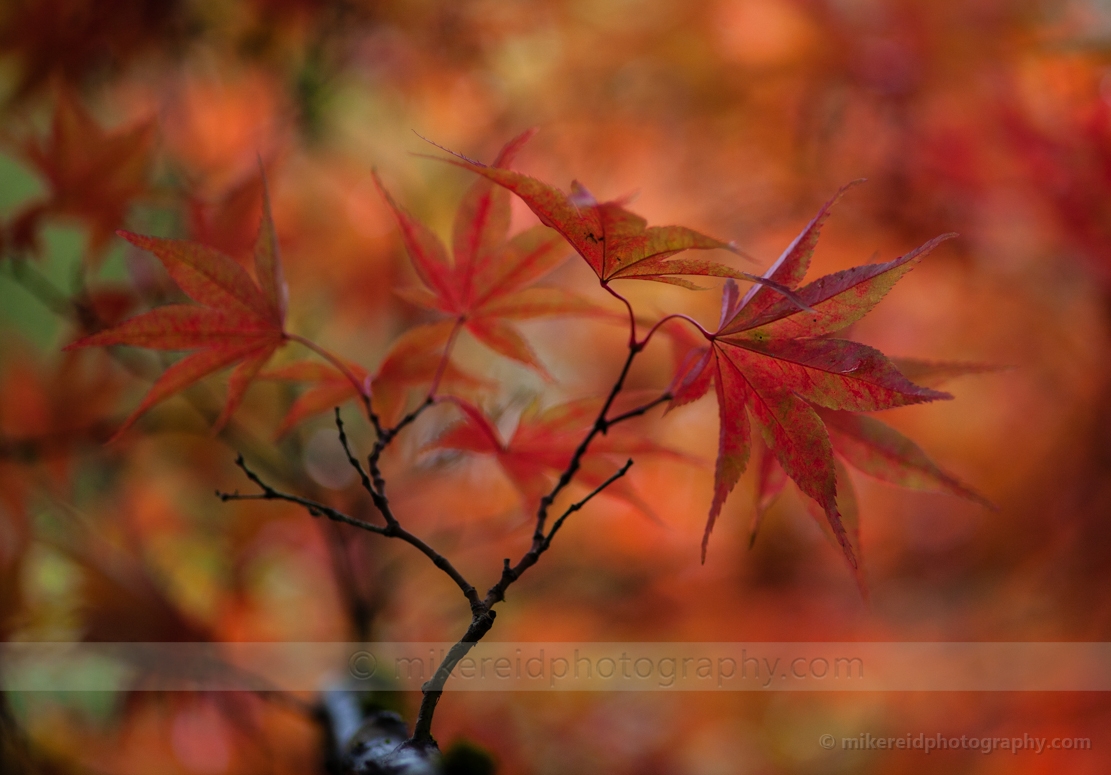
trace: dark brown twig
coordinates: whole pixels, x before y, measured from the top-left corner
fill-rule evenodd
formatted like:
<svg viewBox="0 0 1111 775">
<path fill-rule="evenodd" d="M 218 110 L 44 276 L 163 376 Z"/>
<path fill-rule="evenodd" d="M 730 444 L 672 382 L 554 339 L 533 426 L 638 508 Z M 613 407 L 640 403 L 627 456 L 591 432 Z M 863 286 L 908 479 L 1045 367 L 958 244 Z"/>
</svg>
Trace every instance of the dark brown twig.
<svg viewBox="0 0 1111 775">
<path fill-rule="evenodd" d="M 434 386 L 424 401 L 389 429 L 375 423 L 377 436 L 364 468 L 351 448 L 339 409 L 335 411 L 340 442 L 349 461 L 386 524 L 379 526 L 349 517 L 323 504 L 275 490 L 248 469 L 241 455 L 236 462 L 263 493 L 255 495 L 217 494 L 224 500 L 247 499 L 278 499 L 300 504 L 315 516 L 322 516 L 388 537 L 401 539 L 424 554 L 459 586 L 470 604 L 472 619 L 465 633 L 448 652 L 431 678 L 422 688 L 423 695 L 412 738 L 405 745 L 421 747 L 435 747 L 431 731 L 432 719 L 446 683 L 456 665 L 492 627 L 496 614 L 494 606 L 505 599 L 506 590 L 551 547 L 552 541 L 571 515 L 583 509 L 589 502 L 627 474 L 634 461 L 630 459 L 612 475 L 579 500 L 572 503 L 548 526 L 549 512 L 560 494 L 573 482 L 594 439 L 619 423 L 641 416 L 673 397 L 667 392 L 645 404 L 612 417 L 608 416 L 625 383 L 634 360 L 649 342 L 636 340 L 636 321 L 628 302 L 615 293 L 630 308 L 630 332 L 627 357 L 611 389 L 593 422 L 550 491 L 539 501 L 531 546 L 515 565 L 506 558 L 500 578 L 481 600 L 476 590 L 446 558 L 400 524 L 386 495 L 386 483 L 380 467 L 381 456 L 402 430 L 417 420 L 436 400 Z M 444 353 L 439 376 L 450 353 L 450 341 Z"/>
<path fill-rule="evenodd" d="M 350 449 L 341 413 L 340 407 L 334 407 L 335 420 L 341 445 L 347 457 L 349 463 L 357 473 L 363 487 L 369 494 L 374 495 L 374 489 L 369 476 L 359 461 L 354 455 Z"/>
<path fill-rule="evenodd" d="M 280 491 L 267 484 L 245 464 L 243 456 L 238 455 L 236 462 L 250 480 L 263 491 L 257 494 L 224 493 L 217 490 L 216 495 L 224 502 L 239 500 L 282 500 L 302 506 L 314 517 L 323 516 L 333 521 L 353 526 L 386 537 L 399 539 L 418 549 L 457 584 L 473 607 L 479 603 L 477 591 L 447 559 L 421 539 L 403 528 L 389 509 L 388 501 L 378 493 L 372 493 L 372 499 L 387 522 L 387 526 L 379 526 L 350 516 L 322 503 Z"/>
<path fill-rule="evenodd" d="M 591 443 L 597 435 L 604 434 L 615 424 L 643 415 L 656 406 L 672 398 L 668 392 L 646 404 L 612 418 L 607 418 L 610 409 L 622 389 L 636 355 L 642 351 L 647 342 L 637 342 L 635 334 L 635 317 L 630 317 L 629 353 L 615 382 L 592 426 L 577 448 L 553 488 L 540 502 L 532 544 L 515 566 L 505 558 L 501 576 L 478 606 L 472 603 L 472 621 L 466 633 L 446 655 L 432 678 L 422 688 L 423 695 L 411 742 L 418 745 L 434 745 L 431 729 L 432 720 L 446 681 L 457 664 L 489 630 L 496 614 L 494 606 L 505 599 L 506 590 L 549 549 L 554 537 L 570 515 L 580 510 L 591 500 L 627 473 L 633 462 L 630 458 L 621 468 L 582 499 L 570 505 L 545 534 L 545 525 L 548 512 L 559 494 L 572 482 Z"/>
<path fill-rule="evenodd" d="M 659 397 L 646 404 L 609 419 L 605 422 L 607 427 L 615 425 L 625 421 L 645 414 L 652 409 L 661 404 L 672 400 L 673 396 L 670 392 L 666 392 Z"/>
<path fill-rule="evenodd" d="M 606 418 L 607 413 L 623 387 L 632 364 L 637 354 L 642 350 L 643 346 L 630 339 L 629 352 L 622 369 L 591 428 L 574 452 L 566 468 L 551 491 L 540 500 L 533 537 L 534 543 L 543 540 L 545 524 L 550 507 L 563 489 L 570 484 L 581 465 L 581 461 L 594 438 L 599 434 L 605 434 L 611 424 Z"/>
<path fill-rule="evenodd" d="M 302 497 L 279 491 L 267 484 L 247 466 L 241 453 L 235 461 L 237 466 L 241 468 L 249 479 L 264 492 L 257 494 L 241 494 L 237 491 L 228 493 L 217 490 L 216 495 L 223 502 L 242 500 L 282 500 L 302 506 L 314 517 L 324 516 L 331 520 L 349 525 L 381 535 L 386 535 L 386 528 L 369 523 L 349 516 L 324 504 Z"/>
<path fill-rule="evenodd" d="M 553 538 L 570 515 L 580 510 L 592 499 L 627 473 L 634 462 L 630 457 L 622 467 L 598 486 L 582 499 L 570 505 L 562 515 L 554 522 L 550 531 L 544 540 L 543 544 L 538 553 L 542 553 L 550 547 Z"/>
</svg>

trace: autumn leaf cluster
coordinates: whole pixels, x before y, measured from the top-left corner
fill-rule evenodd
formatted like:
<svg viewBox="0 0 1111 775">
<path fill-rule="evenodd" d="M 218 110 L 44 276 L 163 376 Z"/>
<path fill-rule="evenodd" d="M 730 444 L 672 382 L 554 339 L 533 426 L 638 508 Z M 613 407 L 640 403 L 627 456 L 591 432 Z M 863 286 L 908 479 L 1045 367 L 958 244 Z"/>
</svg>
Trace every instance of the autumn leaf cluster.
<svg viewBox="0 0 1111 775">
<path fill-rule="evenodd" d="M 252 382 L 260 376 L 308 383 L 310 389 L 291 407 L 281 432 L 316 412 L 358 398 L 378 428 L 381 410 L 396 421 L 409 393 L 423 393 L 425 402 L 454 403 L 460 414 L 435 445 L 495 458 L 529 507 L 572 460 L 584 459 L 583 485 L 596 487 L 614 472 L 617 454 L 668 454 L 668 449 L 617 431 L 585 456 L 575 448 L 593 420 L 582 402 L 528 411 L 510 439 L 503 439 L 493 418 L 458 387 L 480 395 L 485 380 L 460 368 L 452 358 L 456 339 L 463 331 L 490 350 L 553 379 L 515 323 L 536 318 L 583 315 L 623 320 L 600 302 L 536 283 L 576 252 L 596 274 L 601 290 L 622 302 L 628 311 L 630 363 L 662 327 L 690 326 L 696 331 L 673 335 L 680 368 L 658 399 L 676 409 L 715 389 L 721 430 L 712 497 L 702 547 L 703 560 L 715 521 L 748 464 L 755 435 L 763 449 L 756 513 L 762 513 L 787 476 L 814 502 L 863 589 L 857 532 L 846 528 L 839 492 L 851 488 L 839 459 L 871 475 L 903 485 L 944 491 L 986 502 L 935 465 L 910 441 L 866 413 L 951 397 L 911 381 L 899 366 L 871 347 L 835 336 L 868 313 L 901 278 L 950 235 L 943 235 L 887 263 L 868 264 L 803 283 L 821 228 L 838 196 L 828 202 L 762 276 L 687 253 L 692 250 L 737 250 L 732 244 L 681 226 L 650 226 L 621 201 L 597 201 L 578 181 L 569 194 L 509 167 L 532 131 L 509 143 L 490 166 L 456 155 L 444 159 L 479 175 L 457 208 L 450 253 L 435 233 L 407 212 L 375 177 L 378 188 L 393 213 L 420 286 L 398 288 L 399 296 L 440 316 L 401 335 L 376 372 L 335 355 L 318 344 L 285 328 L 286 288 L 268 195 L 263 187 L 263 217 L 254 246 L 254 276 L 218 250 L 196 243 L 119 232 L 126 240 L 157 257 L 179 288 L 195 303 L 163 306 L 75 341 L 70 348 L 120 345 L 190 353 L 167 369 L 116 433 L 120 435 L 151 407 L 211 373 L 234 365 L 217 430 L 231 417 Z M 621 280 L 645 280 L 698 289 L 693 279 L 725 278 L 720 322 L 713 331 L 682 315 L 663 316 L 638 336 L 640 317 L 619 290 Z M 263 371 L 277 350 L 295 341 L 323 360 L 293 362 L 267 373 Z M 518 196 L 541 223 L 510 237 L 510 194 Z M 651 508 L 625 484 L 611 491 L 651 513 Z M 921 369 L 923 377 L 954 366 Z M 742 295 L 736 281 L 752 283 Z"/>
</svg>

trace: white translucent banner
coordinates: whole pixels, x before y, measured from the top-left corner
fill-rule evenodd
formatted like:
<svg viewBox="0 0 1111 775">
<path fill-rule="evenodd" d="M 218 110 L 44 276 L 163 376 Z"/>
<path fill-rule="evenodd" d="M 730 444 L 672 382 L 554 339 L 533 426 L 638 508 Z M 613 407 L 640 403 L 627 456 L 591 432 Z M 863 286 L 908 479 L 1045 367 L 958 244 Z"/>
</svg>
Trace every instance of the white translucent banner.
<svg viewBox="0 0 1111 775">
<path fill-rule="evenodd" d="M 453 667 L 447 691 L 1111 691 L 1111 643 L 934 643 L 912 642 L 805 643 L 711 642 L 532 643 L 483 641 Z M 9 691 L 314 691 L 337 686 L 371 689 L 418 690 L 433 674 L 453 643 L 0 643 L 0 686 Z"/>
</svg>

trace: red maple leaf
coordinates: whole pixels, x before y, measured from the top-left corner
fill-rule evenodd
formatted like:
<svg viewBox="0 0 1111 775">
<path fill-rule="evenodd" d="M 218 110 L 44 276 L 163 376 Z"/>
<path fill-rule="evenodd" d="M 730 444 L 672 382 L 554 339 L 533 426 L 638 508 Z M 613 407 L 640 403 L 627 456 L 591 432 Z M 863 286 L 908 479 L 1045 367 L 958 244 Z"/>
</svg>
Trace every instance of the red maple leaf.
<svg viewBox="0 0 1111 775">
<path fill-rule="evenodd" d="M 210 198 L 192 194 L 188 200 L 190 232 L 193 239 L 216 248 L 241 262 L 250 253 L 255 236 L 251 227 L 261 207 L 264 183 L 260 176 L 248 175 Z"/>
<path fill-rule="evenodd" d="M 845 188 L 816 215 L 764 276 L 793 289 L 809 311 L 759 285 L 742 298 L 734 282 L 726 283 L 718 331 L 705 334 L 711 344 L 676 377 L 672 407 L 700 398 L 715 383 L 719 407 L 720 433 L 713 499 L 702 544 L 703 560 L 712 527 L 727 497 L 747 465 L 750 451 L 750 418 L 787 475 L 820 506 L 851 567 L 858 571 L 858 562 L 838 509 L 836 464 L 827 424 L 839 423 L 844 412 L 868 412 L 951 397 L 910 382 L 891 361 L 871 347 L 829 336 L 851 325 L 875 306 L 898 280 L 950 234 L 939 237 L 891 262 L 866 265 L 831 274 L 799 288 L 829 209 Z M 761 467 L 761 480 L 772 478 L 775 472 Z"/>
<path fill-rule="evenodd" d="M 873 478 L 911 489 L 955 495 L 992 509 L 996 506 L 957 478 L 941 469 L 916 443 L 874 417 L 845 411 L 823 409 L 818 406 L 817 411 L 824 421 L 836 456 L 853 468 Z M 999 368 L 982 364 L 962 362 L 933 362 L 914 359 L 894 358 L 890 359 L 902 373 L 917 384 L 933 387 L 953 377 L 995 371 Z M 765 449 L 762 455 L 756 485 L 756 511 L 749 543 L 754 542 L 762 518 L 783 489 L 787 477 L 772 455 Z M 839 486 L 848 479 L 838 476 Z"/>
<path fill-rule="evenodd" d="M 147 176 L 154 144 L 154 124 L 150 121 L 110 131 L 103 129 L 67 90 L 59 93 L 49 137 L 44 140 L 29 140 L 23 144 L 23 155 L 46 180 L 50 193 L 45 200 L 31 204 L 16 216 L 11 227 L 12 238 L 17 248 L 34 250 L 38 249 L 38 231 L 42 218 L 47 215 L 69 217 L 84 221 L 89 227 L 89 256 L 94 263 L 98 262 L 110 238 L 123 222 L 131 202 L 147 191 Z"/>
<path fill-rule="evenodd" d="M 569 402 L 541 410 L 535 404 L 526 409 L 508 440 L 504 440 L 496 425 L 480 408 L 463 401 L 455 401 L 463 413 L 463 418 L 448 428 L 431 446 L 442 449 L 454 449 L 493 456 L 518 492 L 524 508 L 535 507 L 551 489 L 554 482 L 568 466 L 585 433 L 593 424 L 603 403 L 602 399 L 588 398 Z M 575 481 L 591 490 L 600 486 L 633 454 L 663 454 L 678 459 L 689 459 L 679 453 L 643 437 L 623 432 L 621 428 L 613 428 L 604 436 L 596 439 L 582 459 Z M 654 519 L 658 519 L 625 478 L 611 482 L 604 492 L 629 502 Z M 618 403 L 632 406 L 642 402 L 643 396 L 628 392 Z"/>
<path fill-rule="evenodd" d="M 559 287 L 527 287 L 554 269 L 569 256 L 559 234 L 541 225 L 507 239 L 510 222 L 509 192 L 482 178 L 469 189 L 457 210 L 453 232 L 453 262 L 437 236 L 400 207 L 375 177 L 378 186 L 397 219 L 406 248 L 424 288 L 402 289 L 398 295 L 419 306 L 448 314 L 458 320 L 464 329 L 494 351 L 549 376 L 527 341 L 510 321 L 574 314 L 607 314 L 585 300 Z M 529 130 L 508 143 L 495 160 L 494 169 L 503 170 L 534 132 Z"/>
<path fill-rule="evenodd" d="M 875 479 L 911 489 L 955 495 L 994 510 L 996 506 L 980 494 L 940 467 L 914 442 L 876 418 L 858 413 L 813 407 L 825 424 L 835 456 L 837 491 L 837 506 L 858 563 L 862 560 L 857 518 L 857 498 L 847 466 Z M 781 493 L 788 477 L 773 453 L 765 447 L 760 452 L 755 491 L 755 512 L 750 532 L 750 547 L 754 544 L 764 516 Z M 833 538 L 825 514 L 812 507 L 811 512 Z M 813 500 L 807 500 L 807 506 L 817 506 Z M 858 572 L 858 580 L 863 590 L 863 579 Z"/>
<path fill-rule="evenodd" d="M 217 430 L 225 424 L 244 397 L 246 389 L 277 348 L 293 337 L 285 332 L 286 292 L 268 195 L 264 194 L 263 216 L 254 250 L 256 282 L 236 261 L 214 249 L 193 242 L 144 236 L 120 231 L 122 237 L 157 256 L 179 287 L 199 305 L 167 305 L 127 320 L 117 326 L 83 338 L 69 345 L 66 349 L 93 346 L 126 345 L 173 351 L 196 351 L 173 364 L 153 385 L 137 409 L 131 414 L 116 433 L 117 438 L 148 408 L 213 372 L 238 363 L 230 378 L 226 404 L 216 423 Z"/>
<path fill-rule="evenodd" d="M 772 286 L 789 297 L 791 293 L 772 278 L 763 278 L 706 259 L 687 256 L 675 258 L 676 254 L 688 250 L 723 249 L 738 253 L 736 246 L 682 226 L 648 226 L 645 219 L 625 209 L 623 200 L 599 202 L 577 181 L 572 181 L 570 194 L 529 176 L 496 165 L 487 166 L 455 154 L 456 158 L 443 160 L 470 170 L 511 191 L 523 200 L 545 225 L 552 227 L 586 260 L 604 286 L 614 279 L 652 280 L 697 290 L 701 287 L 681 276 L 696 275 L 735 278 Z"/>
</svg>

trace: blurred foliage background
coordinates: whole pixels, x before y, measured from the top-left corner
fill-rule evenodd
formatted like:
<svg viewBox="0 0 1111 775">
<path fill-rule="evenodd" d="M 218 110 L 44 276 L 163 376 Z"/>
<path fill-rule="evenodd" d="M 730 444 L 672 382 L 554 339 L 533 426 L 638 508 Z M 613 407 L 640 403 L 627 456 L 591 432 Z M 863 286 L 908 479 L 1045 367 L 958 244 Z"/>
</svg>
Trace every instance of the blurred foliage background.
<svg viewBox="0 0 1111 775">
<path fill-rule="evenodd" d="M 403 203 L 445 235 L 468 175 L 413 155 L 436 152 L 413 133 L 486 161 L 519 130 L 542 127 L 515 166 L 562 187 L 575 177 L 603 198 L 638 192 L 635 209 L 654 223 L 682 223 L 737 242 L 766 266 L 841 183 L 867 177 L 837 208 L 819 244 L 814 275 L 900 254 L 944 231 L 961 233 L 903 281 L 853 335 L 891 355 L 986 362 L 1014 368 L 951 383 L 956 401 L 895 410 L 884 417 L 1001 506 L 999 511 L 857 479 L 872 601 L 868 606 L 797 496 L 780 499 L 750 551 L 751 471 L 725 507 L 704 567 L 697 562 L 717 435 L 716 410 L 709 399 L 640 426 L 645 434 L 708 462 L 639 461 L 630 479 L 664 524 L 613 498 L 581 513 L 502 610 L 492 637 L 504 640 L 985 640 L 1109 640 L 1111 603 L 1111 6 L 1101 0 L 480 0 L 473 2 L 322 0 L 9 0 L 0 10 L 0 213 L 4 235 L 0 304 L 0 634 L 11 640 L 445 640 L 463 631 L 469 616 L 449 582 L 407 547 L 341 532 L 276 504 L 218 504 L 210 492 L 242 485 L 232 461 L 240 449 L 278 480 L 360 510 L 326 416 L 275 440 L 273 431 L 298 386 L 275 382 L 257 386 L 223 435 L 208 432 L 224 389 L 218 378 L 162 405 L 118 444 L 103 444 L 163 366 L 143 352 L 60 352 L 82 329 L 164 301 L 172 287 L 155 262 L 112 236 L 115 228 L 197 239 L 246 259 L 260 213 L 259 157 L 267 167 L 292 301 L 291 326 L 372 369 L 396 335 L 421 315 L 391 292 L 412 278 L 390 217 L 369 176 L 376 166 Z M 512 773 L 955 772 L 1107 772 L 1111 706 L 1100 694 L 918 694 L 544 695 L 449 693 L 436 717 L 439 740 L 470 739 Z M 40 763 L 58 773 L 310 773 L 320 769 L 319 729 L 294 707 L 255 697 L 123 694 L 11 695 L 6 700 Z M 488 460 L 420 454 L 446 415 L 430 413 L 389 463 L 397 512 L 484 584 L 529 540 L 510 486 Z M 529 335 L 557 381 L 551 385 L 473 346 L 459 360 L 498 380 L 506 420 L 537 395 L 550 402 L 608 388 L 625 347 L 622 331 L 604 323 L 530 324 Z M 1033 755 L 822 751 L 818 735 L 852 736 L 874 734 L 1092 736 L 1095 751 Z M 643 310 L 679 309 L 712 324 L 719 294 L 636 286 L 627 290 Z M 667 384 L 670 354 L 660 346 L 632 376 L 635 388 Z M 588 267 L 572 261 L 555 280 L 597 295 Z M 365 633 L 352 626 L 354 609 L 367 611 Z M 533 217 L 515 204 L 515 229 Z"/>
</svg>

